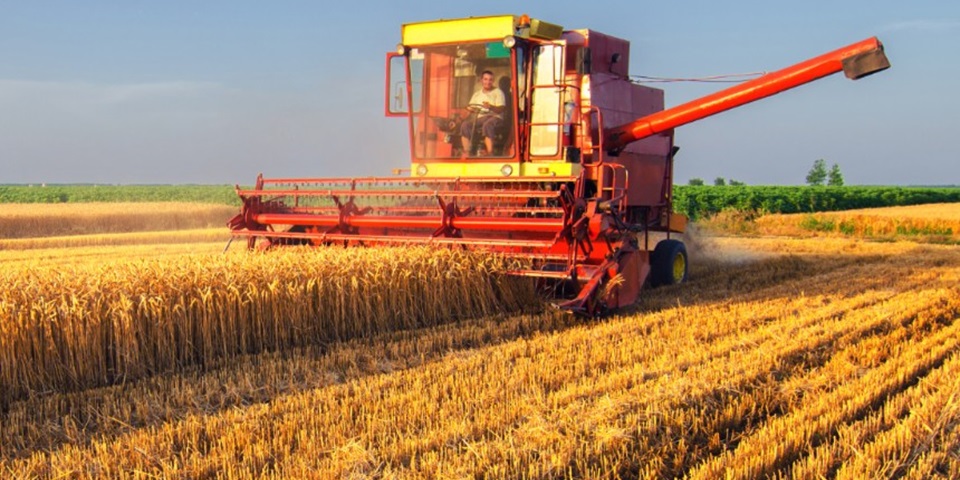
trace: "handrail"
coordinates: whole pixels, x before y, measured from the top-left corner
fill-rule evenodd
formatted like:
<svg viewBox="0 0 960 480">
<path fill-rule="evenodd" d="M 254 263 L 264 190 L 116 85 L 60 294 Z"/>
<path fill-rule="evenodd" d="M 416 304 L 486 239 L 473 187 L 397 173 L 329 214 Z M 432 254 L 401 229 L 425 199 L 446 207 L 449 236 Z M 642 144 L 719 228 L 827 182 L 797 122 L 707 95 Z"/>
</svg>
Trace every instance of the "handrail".
<svg viewBox="0 0 960 480">
<path fill-rule="evenodd" d="M 591 113 L 595 111 L 597 115 L 597 122 L 596 129 L 592 128 L 586 129 L 581 129 L 581 145 L 586 144 L 585 139 L 590 135 L 592 153 L 595 162 L 590 165 L 599 166 L 604 165 L 603 153 L 604 135 L 601 133 L 598 137 L 598 144 L 593 146 L 592 137 L 592 131 L 603 132 L 603 114 L 601 109 L 595 105 L 591 105 L 588 107 L 581 107 L 581 115 L 586 113 L 589 117 Z M 583 154 L 581 157 L 581 165 L 586 166 L 583 162 Z"/>
</svg>

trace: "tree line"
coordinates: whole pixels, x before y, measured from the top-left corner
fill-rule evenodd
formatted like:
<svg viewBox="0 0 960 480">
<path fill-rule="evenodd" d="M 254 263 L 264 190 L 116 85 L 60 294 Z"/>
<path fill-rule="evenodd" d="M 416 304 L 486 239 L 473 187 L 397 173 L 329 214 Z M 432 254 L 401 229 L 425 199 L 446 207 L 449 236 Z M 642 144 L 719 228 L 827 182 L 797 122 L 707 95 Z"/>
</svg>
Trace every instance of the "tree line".
<svg viewBox="0 0 960 480">
<path fill-rule="evenodd" d="M 838 164 L 834 163 L 828 171 L 825 160 L 821 158 L 815 161 L 812 167 L 805 178 L 806 184 L 810 186 L 840 186 L 844 186 L 844 178 Z M 732 179 L 725 179 L 722 177 L 716 177 L 713 182 L 714 186 L 742 186 L 746 183 Z M 706 182 L 701 178 L 694 177 L 688 181 L 688 186 L 705 186 Z"/>
<path fill-rule="evenodd" d="M 725 210 L 733 210 L 762 213 L 805 213 L 920 204 L 960 202 L 960 188 L 940 187 L 908 187 L 850 186 L 839 188 L 828 186 L 746 186 L 719 188 L 704 186 L 676 185 L 674 189 L 673 205 L 676 212 L 685 214 L 694 220 L 710 216 Z"/>
</svg>

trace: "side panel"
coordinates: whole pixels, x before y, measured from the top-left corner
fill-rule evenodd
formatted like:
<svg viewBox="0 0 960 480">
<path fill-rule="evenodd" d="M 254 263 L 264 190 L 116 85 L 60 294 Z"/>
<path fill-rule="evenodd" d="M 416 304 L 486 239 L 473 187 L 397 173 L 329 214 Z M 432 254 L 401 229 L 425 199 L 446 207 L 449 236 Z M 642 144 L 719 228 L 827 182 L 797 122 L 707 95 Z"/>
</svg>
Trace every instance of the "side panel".
<svg viewBox="0 0 960 480">
<path fill-rule="evenodd" d="M 628 206 L 649 206 L 664 204 L 663 191 L 665 178 L 672 172 L 668 172 L 668 156 L 673 144 L 673 131 L 668 131 L 628 145 L 617 157 L 605 155 L 605 162 L 624 164 L 629 173 Z M 624 124 L 649 114 L 663 110 L 664 104 L 663 90 L 633 84 L 619 77 L 593 73 L 592 78 L 591 100 L 593 105 L 601 109 L 605 127 Z"/>
<path fill-rule="evenodd" d="M 624 152 L 618 157 L 607 157 L 606 162 L 623 164 L 627 169 L 629 177 L 628 206 L 653 206 L 666 204 L 667 199 L 664 184 L 668 166 L 665 155 L 653 154 L 640 154 L 633 152 Z"/>
<path fill-rule="evenodd" d="M 613 74 L 614 76 L 625 77 L 629 74 L 630 45 L 628 41 L 588 29 L 574 31 L 573 33 L 581 35 L 586 39 L 586 45 L 591 51 L 591 72 L 600 72 Z"/>
<path fill-rule="evenodd" d="M 585 90 L 582 97 L 588 99 L 590 107 L 599 109 L 602 115 L 603 126 L 591 125 L 595 139 L 598 126 L 604 129 L 629 123 L 637 119 L 664 110 L 664 94 L 662 90 L 635 84 L 628 80 L 630 46 L 628 41 L 591 30 L 577 30 L 569 35 L 580 40 L 590 51 L 589 80 L 584 82 Z M 671 174 L 668 159 L 673 143 L 672 130 L 629 145 L 617 156 L 603 155 L 604 162 L 623 165 L 628 172 L 629 186 L 626 199 L 629 206 L 657 206 L 666 203 L 665 192 L 669 187 Z"/>
</svg>

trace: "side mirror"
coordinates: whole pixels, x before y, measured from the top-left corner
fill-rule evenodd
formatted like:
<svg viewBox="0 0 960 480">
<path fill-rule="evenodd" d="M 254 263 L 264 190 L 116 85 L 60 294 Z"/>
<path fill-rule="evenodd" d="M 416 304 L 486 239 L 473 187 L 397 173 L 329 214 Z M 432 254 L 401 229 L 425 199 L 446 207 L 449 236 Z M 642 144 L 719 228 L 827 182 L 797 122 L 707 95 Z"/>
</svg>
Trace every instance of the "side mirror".
<svg viewBox="0 0 960 480">
<path fill-rule="evenodd" d="M 406 77 L 405 56 L 399 54 L 395 52 L 387 53 L 386 63 L 385 108 L 385 116 L 404 116 L 409 113 L 408 97 Z"/>
</svg>

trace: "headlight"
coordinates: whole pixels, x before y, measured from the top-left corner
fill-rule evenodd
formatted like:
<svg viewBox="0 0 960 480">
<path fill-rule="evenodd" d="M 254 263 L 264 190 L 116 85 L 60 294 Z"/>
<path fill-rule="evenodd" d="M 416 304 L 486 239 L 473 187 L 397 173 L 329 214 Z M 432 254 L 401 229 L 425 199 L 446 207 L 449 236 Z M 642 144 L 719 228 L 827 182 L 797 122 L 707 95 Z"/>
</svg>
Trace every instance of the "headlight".
<svg viewBox="0 0 960 480">
<path fill-rule="evenodd" d="M 516 37 L 512 36 L 513 35 L 509 35 L 503 38 L 503 46 L 509 49 L 513 48 L 516 44 Z"/>
<path fill-rule="evenodd" d="M 416 168 L 416 172 L 418 176 L 424 176 L 427 174 L 428 170 L 426 166 L 427 165 L 421 164 Z"/>
<path fill-rule="evenodd" d="M 397 46 L 396 50 L 397 54 L 402 55 L 406 55 L 408 51 L 407 47 L 401 43 L 398 43 Z"/>
<path fill-rule="evenodd" d="M 500 168 L 501 173 L 505 176 L 509 176 L 513 173 L 513 169 L 511 165 L 507 164 L 505 164 Z"/>
</svg>

